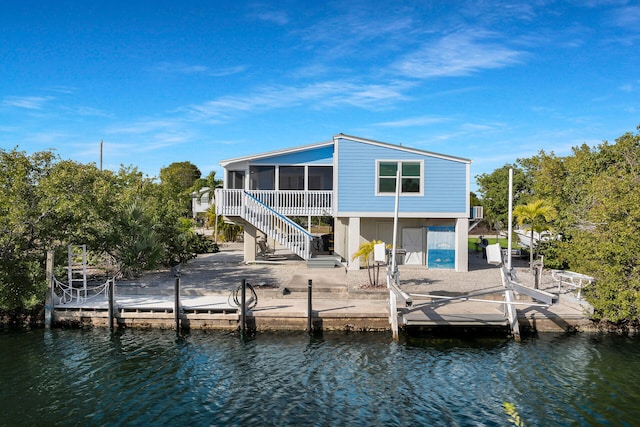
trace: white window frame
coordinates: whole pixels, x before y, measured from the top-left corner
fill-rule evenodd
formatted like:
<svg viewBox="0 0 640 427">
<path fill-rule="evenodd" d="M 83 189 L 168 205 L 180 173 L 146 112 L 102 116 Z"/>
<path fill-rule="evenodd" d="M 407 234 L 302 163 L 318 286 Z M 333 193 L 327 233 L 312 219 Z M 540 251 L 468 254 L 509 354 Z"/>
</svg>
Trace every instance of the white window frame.
<svg viewBox="0 0 640 427">
<path fill-rule="evenodd" d="M 394 159 L 377 159 L 375 165 L 375 195 L 383 197 L 386 196 L 395 196 L 395 191 L 391 192 L 379 192 L 379 178 L 380 180 L 379 171 L 380 163 L 397 163 L 401 171 L 402 169 L 402 163 L 419 163 L 420 169 L 419 183 L 420 187 L 419 192 L 400 192 L 400 196 L 413 197 L 420 197 L 424 196 L 424 160 L 420 159 L 410 160 L 412 159 L 404 159 L 400 160 Z M 402 180 L 402 176 L 399 178 Z"/>
</svg>

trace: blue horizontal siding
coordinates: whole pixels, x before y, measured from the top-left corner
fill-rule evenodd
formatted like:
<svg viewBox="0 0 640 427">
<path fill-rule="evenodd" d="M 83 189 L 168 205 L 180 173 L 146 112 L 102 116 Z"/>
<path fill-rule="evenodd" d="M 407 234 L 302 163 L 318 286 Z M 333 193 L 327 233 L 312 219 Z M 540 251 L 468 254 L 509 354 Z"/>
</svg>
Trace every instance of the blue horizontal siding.
<svg viewBox="0 0 640 427">
<path fill-rule="evenodd" d="M 333 146 L 327 146 L 318 148 L 270 157 L 255 160 L 250 162 L 251 164 L 258 165 L 333 165 Z"/>
<path fill-rule="evenodd" d="M 422 160 L 424 164 L 424 197 L 408 196 L 400 198 L 400 211 L 414 213 L 425 212 L 466 212 L 467 180 L 466 163 L 427 155 L 422 155 L 400 150 L 340 138 L 338 146 L 338 211 L 343 212 L 370 212 L 381 213 L 394 211 L 395 199 L 394 195 L 376 196 L 376 160 Z"/>
</svg>

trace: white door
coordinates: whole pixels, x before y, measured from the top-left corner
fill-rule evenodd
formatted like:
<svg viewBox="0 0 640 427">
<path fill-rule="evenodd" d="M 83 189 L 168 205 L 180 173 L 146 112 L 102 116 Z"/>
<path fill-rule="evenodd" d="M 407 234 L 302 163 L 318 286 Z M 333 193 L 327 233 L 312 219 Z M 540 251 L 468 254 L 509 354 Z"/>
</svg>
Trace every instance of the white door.
<svg viewBox="0 0 640 427">
<path fill-rule="evenodd" d="M 404 259 L 404 265 L 423 265 L 424 251 L 424 237 L 425 231 L 421 228 L 404 228 L 402 231 L 402 247 L 406 252 Z"/>
</svg>

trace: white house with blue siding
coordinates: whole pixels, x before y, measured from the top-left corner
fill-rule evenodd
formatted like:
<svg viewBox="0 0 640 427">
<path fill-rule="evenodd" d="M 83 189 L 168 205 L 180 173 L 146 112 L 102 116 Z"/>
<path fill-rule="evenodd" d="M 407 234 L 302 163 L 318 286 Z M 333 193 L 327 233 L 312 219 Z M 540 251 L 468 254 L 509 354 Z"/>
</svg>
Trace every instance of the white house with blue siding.
<svg viewBox="0 0 640 427">
<path fill-rule="evenodd" d="M 255 260 L 257 239 L 263 235 L 283 245 L 306 260 L 314 256 L 313 235 L 292 221 L 291 217 L 306 217 L 327 216 L 333 219 L 333 253 L 352 269 L 360 269 L 360 259 L 350 259 L 364 241 L 379 240 L 392 243 L 396 180 L 396 171 L 400 168 L 401 192 L 399 200 L 398 247 L 407 251 L 402 260 L 404 264 L 422 265 L 428 268 L 444 268 L 468 271 L 467 245 L 470 213 L 470 160 L 342 134 L 338 134 L 330 141 L 220 161 L 224 169 L 224 188 L 216 190 L 215 199 L 218 213 L 245 226 L 245 261 Z"/>
</svg>

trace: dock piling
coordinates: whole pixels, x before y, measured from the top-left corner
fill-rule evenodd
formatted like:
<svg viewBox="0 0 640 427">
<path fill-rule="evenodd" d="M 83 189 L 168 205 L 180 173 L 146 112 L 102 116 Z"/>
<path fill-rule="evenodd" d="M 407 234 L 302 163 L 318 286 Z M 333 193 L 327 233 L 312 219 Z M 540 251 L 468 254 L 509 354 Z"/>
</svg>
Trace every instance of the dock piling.
<svg viewBox="0 0 640 427">
<path fill-rule="evenodd" d="M 112 333 L 114 329 L 114 309 L 115 279 L 111 279 L 108 285 L 108 320 L 109 329 Z"/>
<path fill-rule="evenodd" d="M 246 279 L 242 279 L 241 288 L 241 310 L 240 317 L 241 323 L 240 327 L 241 337 L 244 338 L 246 331 Z"/>
<path fill-rule="evenodd" d="M 175 297 L 174 316 L 176 333 L 179 333 L 180 329 L 180 277 L 178 276 L 175 281 Z"/>
<path fill-rule="evenodd" d="M 307 292 L 308 296 L 307 307 L 307 332 L 311 334 L 313 333 L 312 316 L 313 318 L 312 299 L 312 281 L 310 278 L 308 281 Z"/>
</svg>

